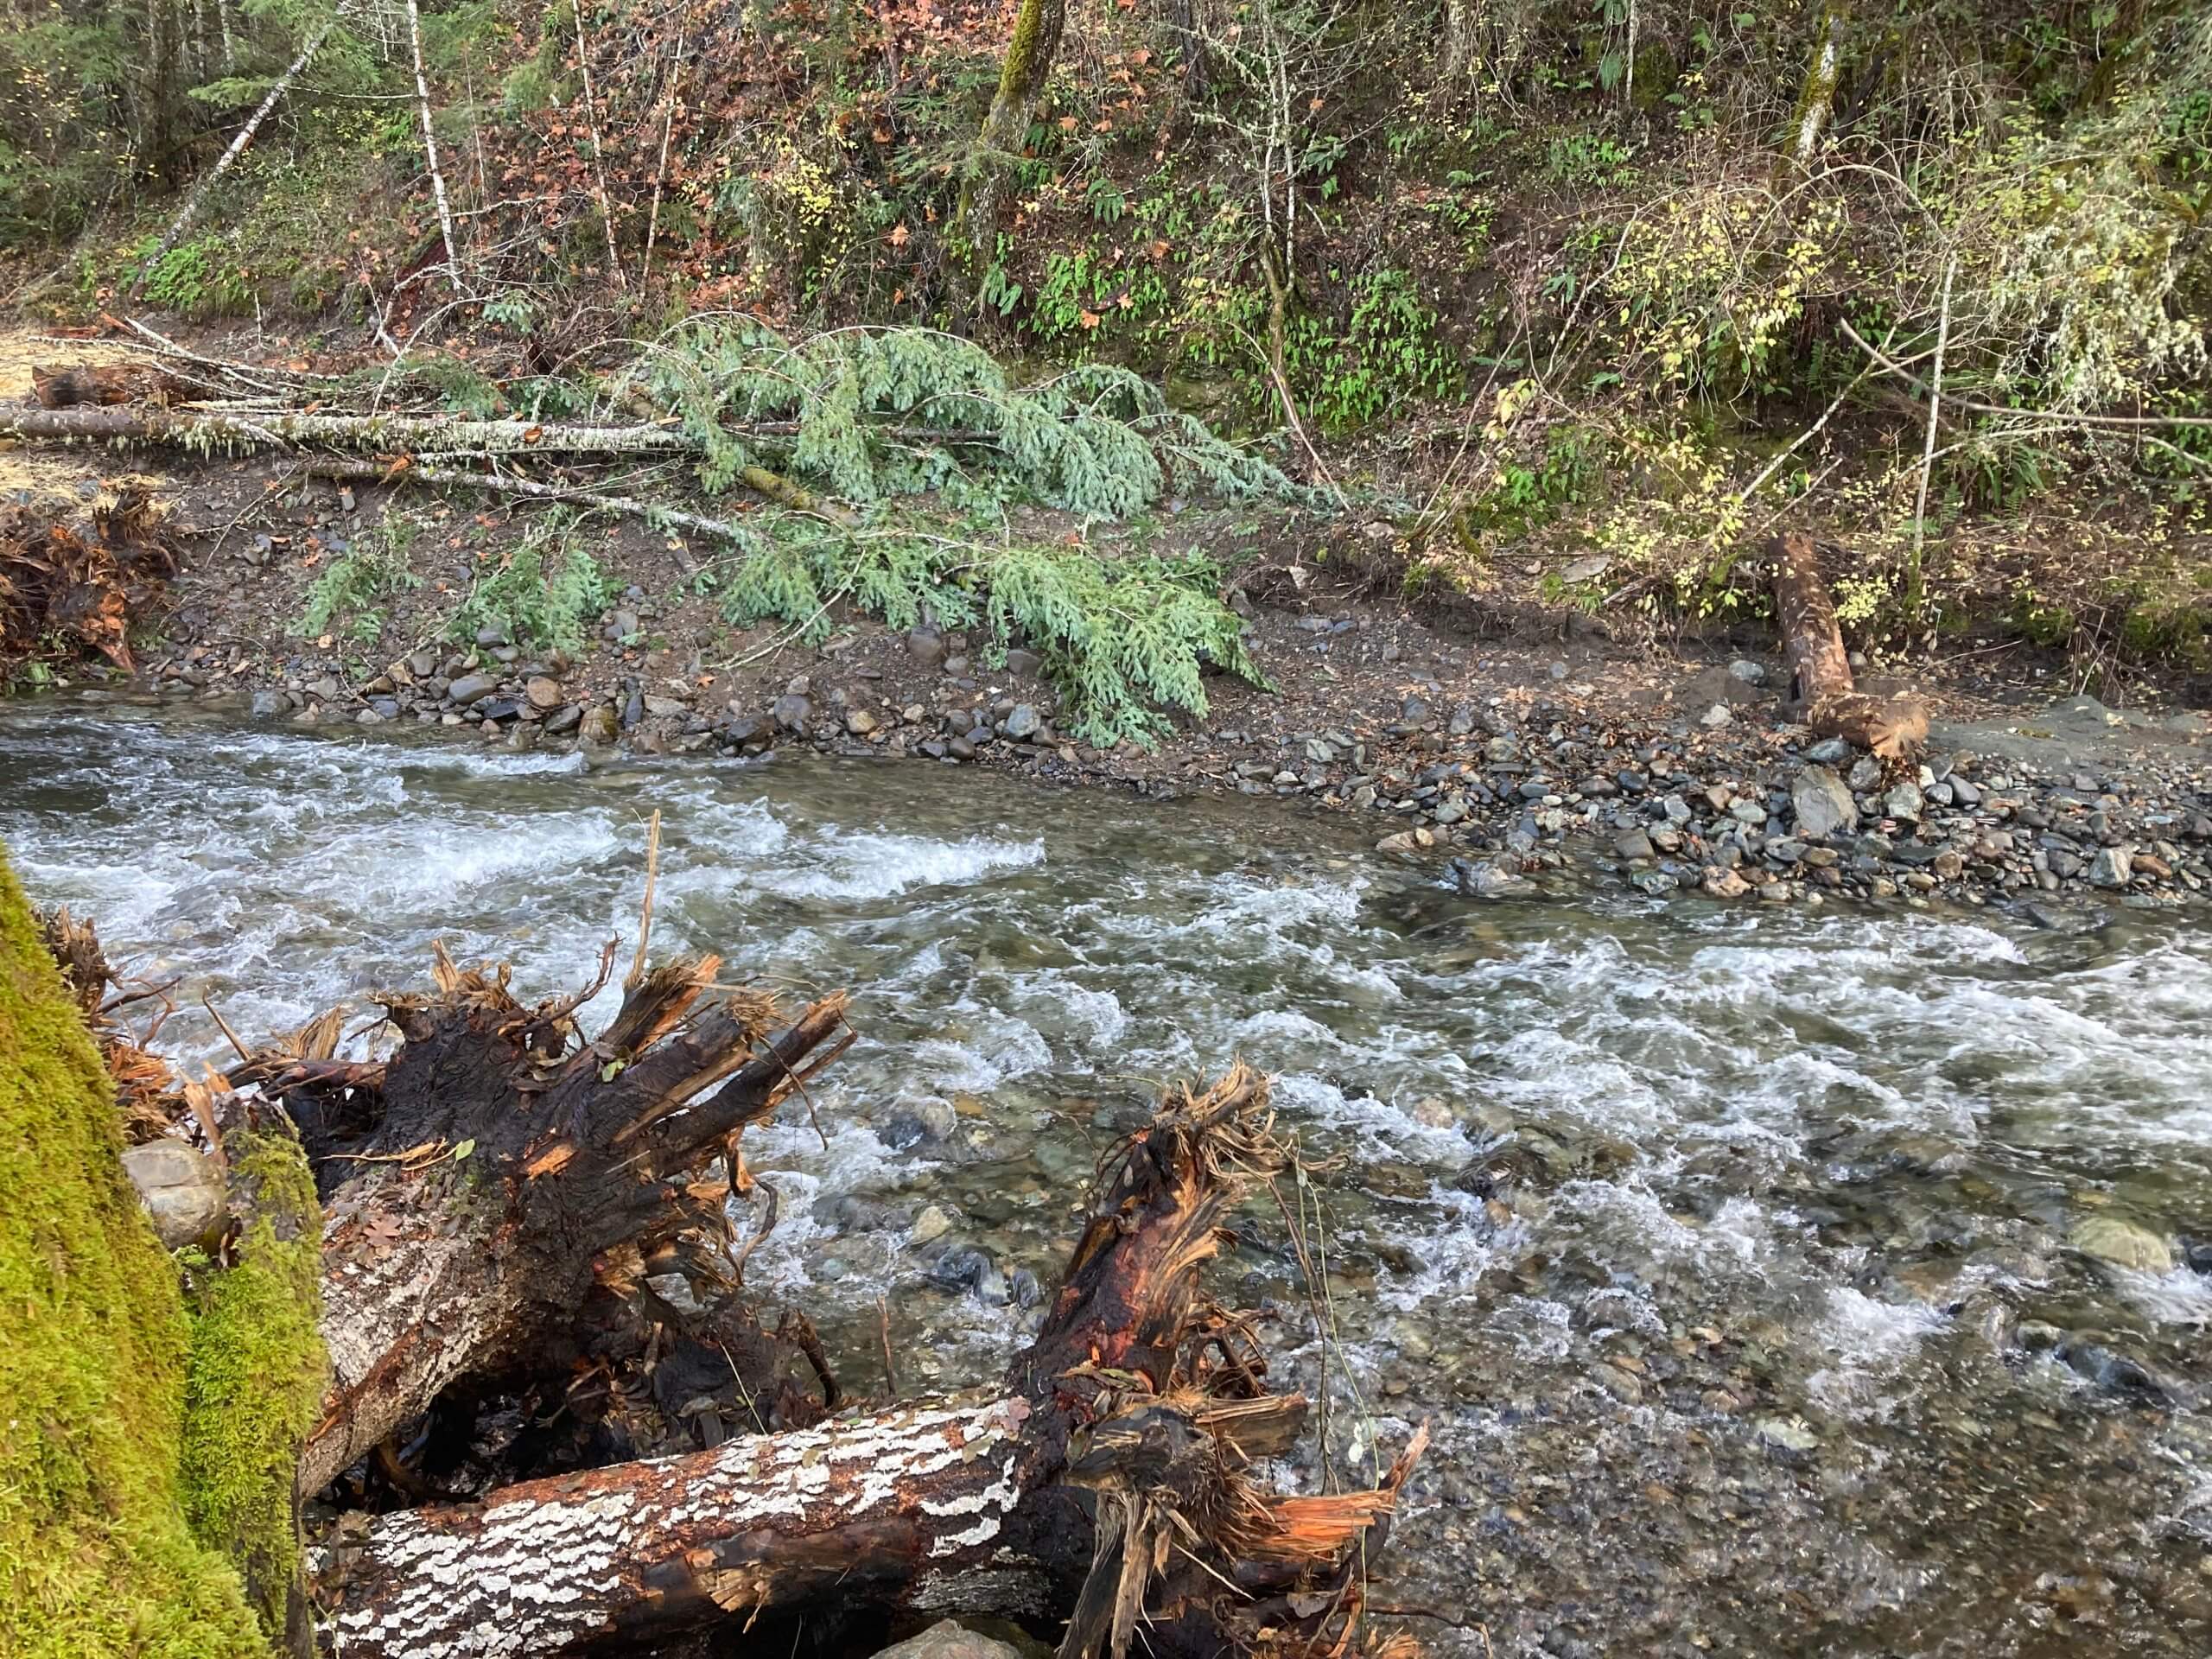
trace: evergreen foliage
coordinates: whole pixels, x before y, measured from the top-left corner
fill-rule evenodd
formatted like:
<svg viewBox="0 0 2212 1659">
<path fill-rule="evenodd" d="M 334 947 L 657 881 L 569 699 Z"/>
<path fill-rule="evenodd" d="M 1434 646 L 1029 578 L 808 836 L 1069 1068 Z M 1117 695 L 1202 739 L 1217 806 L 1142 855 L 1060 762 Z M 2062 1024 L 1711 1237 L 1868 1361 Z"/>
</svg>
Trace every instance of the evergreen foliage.
<svg viewBox="0 0 2212 1659">
<path fill-rule="evenodd" d="M 651 401 L 674 410 L 707 450 L 701 479 L 711 491 L 729 490 L 747 465 L 780 466 L 844 499 L 862 503 L 938 489 L 957 489 L 968 499 L 1031 502 L 1087 516 L 1125 518 L 1156 503 L 1166 491 L 1206 491 L 1228 499 L 1300 499 L 1304 493 L 1268 461 L 1168 407 L 1160 390 L 1130 370 L 1104 364 L 1082 365 L 1034 386 L 1013 386 L 1001 364 L 978 344 L 925 328 L 842 328 L 791 342 L 761 322 L 718 319 L 686 325 L 652 354 L 641 372 Z"/>
<path fill-rule="evenodd" d="M 452 639 L 473 644 L 480 630 L 495 626 L 505 629 L 516 644 L 537 650 L 582 650 L 588 625 L 606 609 L 613 596 L 610 583 L 595 559 L 574 544 L 572 516 L 557 511 L 533 522 L 521 540 L 496 569 L 480 576 L 450 621 L 447 631 Z"/>
<path fill-rule="evenodd" d="M 863 509 L 858 526 L 793 510 L 770 512 L 730 578 L 726 607 L 741 622 L 777 619 L 813 639 L 826 636 L 830 606 L 842 600 L 906 628 L 927 613 L 949 627 L 982 626 L 1002 645 L 1018 637 L 1034 642 L 1069 707 L 1068 728 L 1098 746 L 1154 738 L 1165 727 L 1147 701 L 1204 713 L 1205 664 L 1256 678 L 1236 617 L 1219 601 L 1219 571 L 1208 561 L 1103 560 L 1088 549 L 946 533 L 912 498 L 988 515 L 1033 505 L 1090 517 L 1128 518 L 1173 489 L 1230 499 L 1303 500 L 1308 494 L 1267 461 L 1167 407 L 1159 390 L 1123 367 L 1083 364 L 1035 386 L 1014 387 L 996 359 L 974 343 L 925 329 L 842 329 L 794 343 L 758 323 L 716 321 L 688 326 L 652 357 L 645 370 L 647 395 L 675 410 L 704 449 L 701 479 L 713 491 L 732 488 L 746 468 L 768 463 Z"/>
<path fill-rule="evenodd" d="M 394 515 L 362 537 L 333 559 L 311 586 L 302 613 L 293 624 L 293 632 L 304 638 L 317 639 L 338 627 L 363 642 L 372 641 L 382 632 L 385 618 L 382 602 L 402 589 L 422 585 L 407 565 L 406 548 L 412 533 L 405 520 Z"/>
</svg>

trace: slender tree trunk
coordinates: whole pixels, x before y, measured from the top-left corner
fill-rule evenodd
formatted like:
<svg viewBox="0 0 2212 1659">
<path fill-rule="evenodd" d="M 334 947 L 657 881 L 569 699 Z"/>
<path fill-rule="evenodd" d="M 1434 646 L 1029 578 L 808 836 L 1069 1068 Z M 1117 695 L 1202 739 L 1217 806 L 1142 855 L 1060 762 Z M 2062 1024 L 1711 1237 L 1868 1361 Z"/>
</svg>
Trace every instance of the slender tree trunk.
<svg viewBox="0 0 2212 1659">
<path fill-rule="evenodd" d="M 1929 382 L 1928 413 L 1916 499 L 1912 544 L 1908 565 L 1906 601 L 1909 614 L 1917 617 L 1924 596 L 1923 561 L 1927 507 L 1940 420 L 1942 390 L 1949 334 L 1953 290 L 1958 262 L 1955 253 L 1947 260 L 1939 310 L 1938 333 Z"/>
<path fill-rule="evenodd" d="M 1066 0 L 1021 0 L 1002 65 L 999 84 L 979 136 L 974 175 L 968 182 L 962 206 L 963 229 L 979 276 L 989 268 L 995 251 L 999 200 L 1004 175 L 1019 156 L 1037 96 L 1041 91 L 1057 53 L 1065 22 Z"/>
<path fill-rule="evenodd" d="M 245 150 L 257 130 L 296 78 L 312 60 L 334 25 L 326 22 L 311 35 L 296 58 L 270 87 L 264 99 L 217 162 L 194 187 L 175 219 L 142 263 L 140 273 L 130 291 L 134 299 L 140 294 L 158 262 L 175 245 L 195 219 L 211 190 Z"/>
<path fill-rule="evenodd" d="M 677 97 L 683 73 L 686 35 L 680 29 L 669 72 L 669 83 L 664 94 L 664 129 L 661 137 L 649 213 L 647 234 L 641 259 L 640 286 L 650 283 L 652 258 L 657 237 L 658 226 L 674 123 L 677 111 Z M 737 25 L 741 30 L 741 16 Z"/>
<path fill-rule="evenodd" d="M 618 255 L 611 200 L 606 181 L 603 138 L 601 129 L 589 61 L 589 50 L 581 9 L 582 0 L 572 0 L 582 95 L 592 145 L 597 193 L 601 214 L 608 268 L 618 287 L 626 289 L 627 283 Z"/>
<path fill-rule="evenodd" d="M 418 0 L 407 0 L 407 16 L 419 114 L 426 162 L 445 251 L 450 287 L 456 294 L 461 288 L 461 270 L 448 192 L 440 163 L 433 127 L 432 111 L 424 65 Z"/>
<path fill-rule="evenodd" d="M 1832 5 L 1824 11 L 1794 117 L 1789 137 L 1789 160 L 1800 175 L 1811 164 L 1833 110 L 1840 70 L 1846 16 L 1841 5 Z"/>
</svg>

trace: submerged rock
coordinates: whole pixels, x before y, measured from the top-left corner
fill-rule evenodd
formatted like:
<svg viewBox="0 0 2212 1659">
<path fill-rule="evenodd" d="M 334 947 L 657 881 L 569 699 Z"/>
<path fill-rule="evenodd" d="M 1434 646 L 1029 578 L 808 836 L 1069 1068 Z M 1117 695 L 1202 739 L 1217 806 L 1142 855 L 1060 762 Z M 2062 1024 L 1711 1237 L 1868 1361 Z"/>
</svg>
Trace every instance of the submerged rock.
<svg viewBox="0 0 2212 1659">
<path fill-rule="evenodd" d="M 2075 1226 L 2068 1236 L 2069 1246 L 2082 1254 L 2113 1266 L 2145 1271 L 2166 1272 L 2173 1267 L 2173 1254 L 2167 1240 L 2143 1226 L 2114 1216 L 2100 1215 L 2089 1217 Z"/>
</svg>

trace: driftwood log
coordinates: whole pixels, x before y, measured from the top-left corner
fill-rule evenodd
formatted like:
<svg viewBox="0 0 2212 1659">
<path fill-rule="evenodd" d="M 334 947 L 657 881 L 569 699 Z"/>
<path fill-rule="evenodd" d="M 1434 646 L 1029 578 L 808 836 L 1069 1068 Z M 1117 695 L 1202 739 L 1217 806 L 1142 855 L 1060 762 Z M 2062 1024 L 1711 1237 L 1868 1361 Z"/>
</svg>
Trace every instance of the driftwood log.
<svg viewBox="0 0 2212 1659">
<path fill-rule="evenodd" d="M 923 1612 L 1071 1616 L 1062 1659 L 1126 1651 L 1140 1619 L 1150 1652 L 1219 1652 L 1233 1643 L 1332 1646 L 1358 1615 L 1358 1572 L 1420 1448 L 1418 1440 L 1376 1490 L 1292 1498 L 1263 1492 L 1244 1471 L 1253 1459 L 1288 1449 L 1306 1402 L 1263 1391 L 1264 1362 L 1236 1322 L 1198 1299 L 1198 1269 L 1217 1251 L 1227 1205 L 1282 1166 L 1268 1129 L 1265 1079 L 1239 1065 L 1210 1090 L 1172 1091 L 1153 1122 L 1109 1160 L 1088 1224 L 1039 1337 L 995 1390 L 846 1417 L 696 1453 L 517 1485 L 470 1506 L 416 1510 L 381 1518 L 327 1550 L 321 1580 L 334 1651 L 342 1656 L 566 1654 L 629 1651 L 725 1619 L 868 1603 Z"/>
<path fill-rule="evenodd" d="M 1770 549 L 1777 611 L 1791 700 L 1802 707 L 1805 721 L 1819 736 L 1840 738 L 1891 762 L 1916 756 L 1928 737 L 1926 706 L 1912 697 L 1879 697 L 1858 690 L 1827 581 L 1821 571 L 1817 548 L 1811 536 L 1793 530 L 1778 536 Z"/>
</svg>

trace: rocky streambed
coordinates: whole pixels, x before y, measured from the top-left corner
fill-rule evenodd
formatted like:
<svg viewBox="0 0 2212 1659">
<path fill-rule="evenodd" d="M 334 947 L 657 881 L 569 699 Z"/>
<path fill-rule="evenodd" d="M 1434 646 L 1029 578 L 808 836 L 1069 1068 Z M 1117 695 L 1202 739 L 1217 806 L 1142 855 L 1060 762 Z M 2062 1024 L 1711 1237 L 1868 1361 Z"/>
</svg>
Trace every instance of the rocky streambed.
<svg viewBox="0 0 2212 1659">
<path fill-rule="evenodd" d="M 1491 678 L 1464 696 L 1465 652 L 1438 651 L 1429 669 L 1387 661 L 1341 681 L 1320 658 L 1297 696 L 1247 696 L 1148 752 L 1131 744 L 1103 752 L 1064 734 L 1037 655 L 1017 648 L 988 664 L 966 637 L 921 627 L 905 636 L 859 635 L 770 686 L 694 671 L 655 678 L 624 645 L 652 623 L 617 611 L 598 656 L 532 655 L 490 629 L 471 648 L 421 648 L 372 673 L 309 655 L 269 669 L 238 650 L 199 646 L 154 668 L 146 683 L 157 696 L 232 703 L 298 727 L 413 725 L 456 731 L 509 753 L 626 751 L 755 757 L 779 747 L 967 764 L 1166 796 L 1199 787 L 1351 810 L 1377 827 L 1379 851 L 1436 855 L 1466 892 L 1503 893 L 1541 871 L 1596 866 L 1648 896 L 1694 888 L 1716 898 L 1781 903 L 1901 898 L 2037 905 L 2068 895 L 2181 904 L 2212 891 L 2212 753 L 2201 716 L 2128 717 L 2084 696 L 2005 722 L 1940 724 L 1923 759 L 1899 767 L 1786 723 L 1766 666 L 1748 658 L 1688 676 L 1658 711 L 1626 707 L 1557 661 L 1516 685 Z"/>
<path fill-rule="evenodd" d="M 804 1305 L 851 1377 L 876 1374 L 884 1317 L 906 1387 L 958 1384 L 1001 1366 L 1036 1315 L 1028 1286 L 1065 1256 L 1072 1192 L 1161 1078 L 1245 1057 L 1276 1074 L 1275 1106 L 1319 1172 L 1304 1200 L 1325 1241 L 1327 1297 L 1310 1303 L 1279 1211 L 1246 1210 L 1214 1287 L 1274 1323 L 1305 1384 L 1330 1400 L 1329 1467 L 1363 1471 L 1424 1421 L 1434 1434 L 1375 1598 L 1440 1650 L 1470 1654 L 2198 1655 L 2212 1642 L 2212 942 L 2164 910 L 2054 906 L 2044 925 L 2004 912 L 1725 903 L 1687 885 L 1669 904 L 1547 880 L 1474 903 L 1432 858 L 1376 855 L 1371 822 L 1211 791 L 1173 803 L 1035 787 L 1018 779 L 805 753 L 741 767 L 706 753 L 653 760 L 243 722 L 200 710 L 43 702 L 0 709 L 0 830 L 33 893 L 98 915 L 114 953 L 185 976 L 170 1041 L 215 1052 L 201 992 L 239 1029 L 270 1033 L 373 986 L 420 980 L 432 940 L 512 960 L 524 995 L 576 982 L 639 903 L 645 810 L 664 814 L 657 938 L 729 952 L 731 974 L 781 985 L 852 984 L 861 1040 L 815 1096 L 828 1145 L 799 1111 L 747 1143 L 784 1217 L 747 1268 L 755 1294 Z M 1572 803 L 1664 802 L 1687 788 L 1644 763 L 1660 789 Z M 1705 801 L 1679 833 L 1740 823 Z"/>
</svg>

